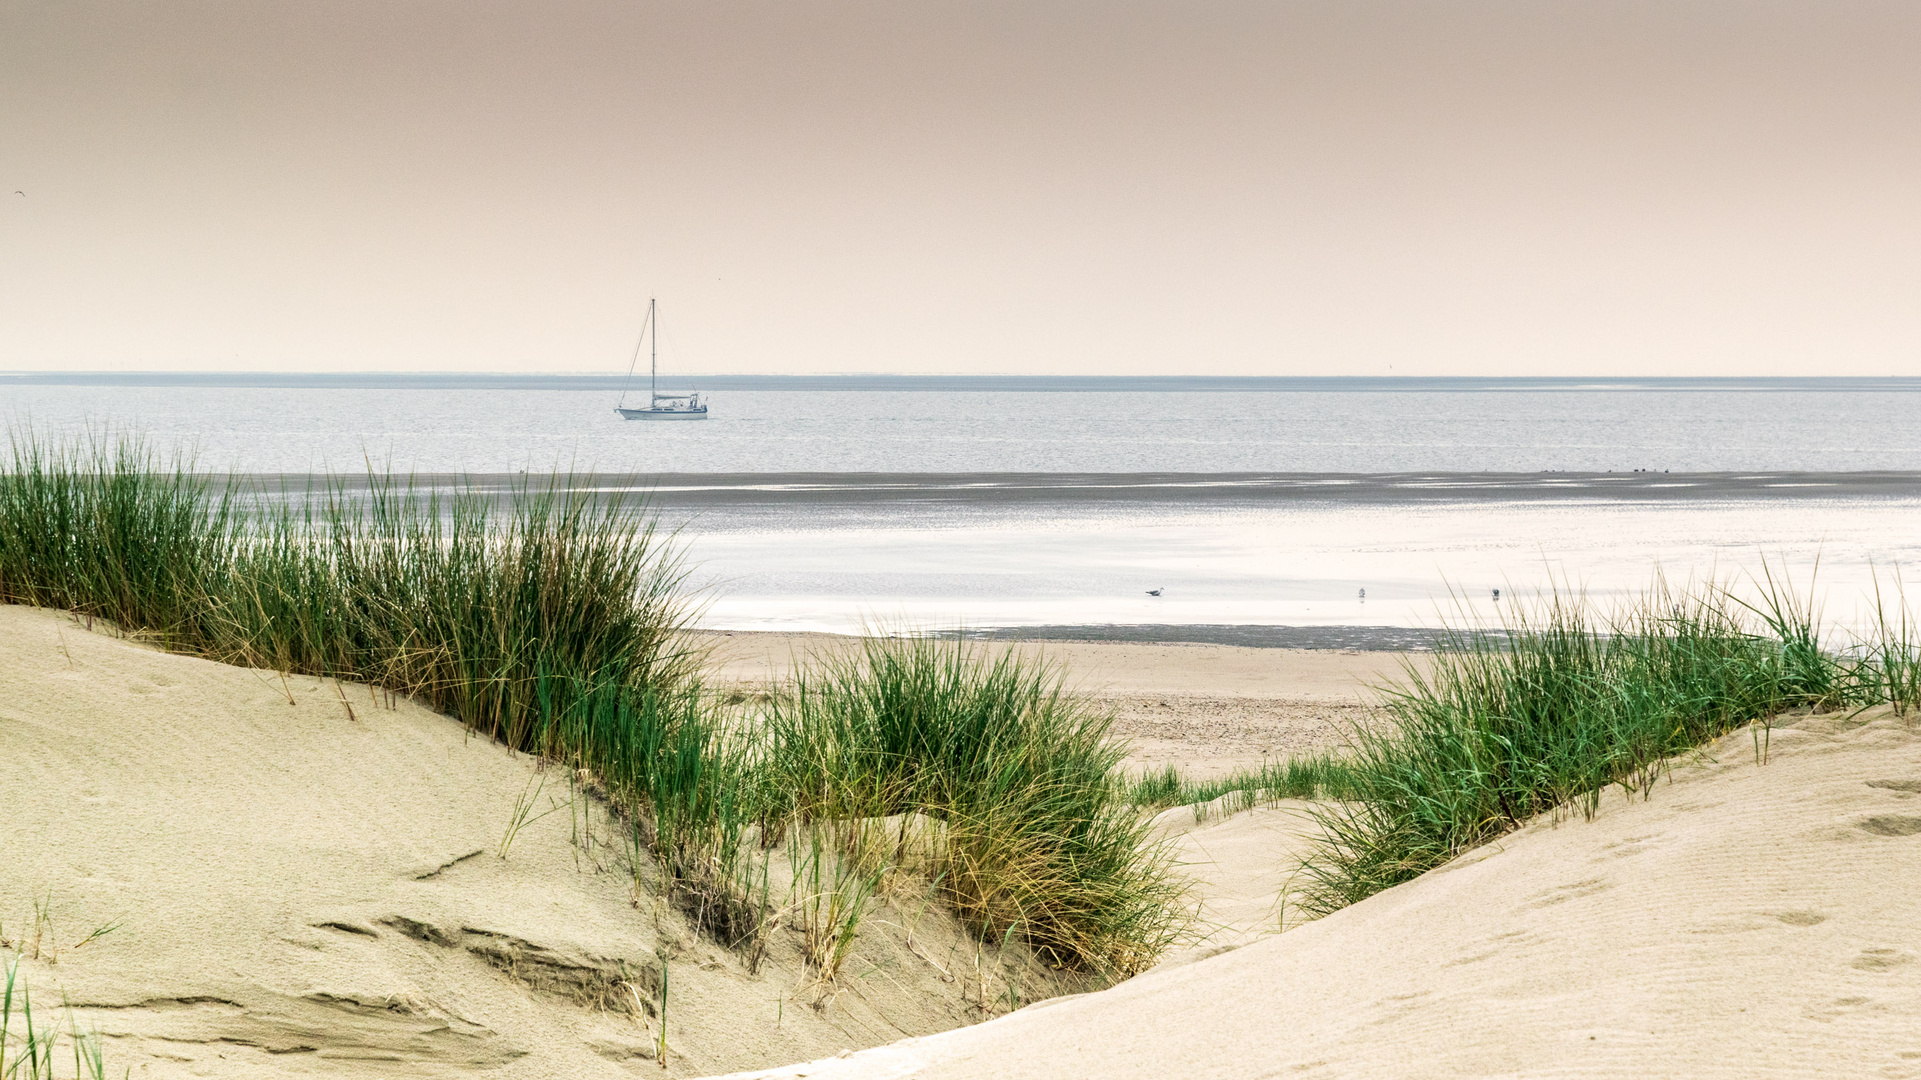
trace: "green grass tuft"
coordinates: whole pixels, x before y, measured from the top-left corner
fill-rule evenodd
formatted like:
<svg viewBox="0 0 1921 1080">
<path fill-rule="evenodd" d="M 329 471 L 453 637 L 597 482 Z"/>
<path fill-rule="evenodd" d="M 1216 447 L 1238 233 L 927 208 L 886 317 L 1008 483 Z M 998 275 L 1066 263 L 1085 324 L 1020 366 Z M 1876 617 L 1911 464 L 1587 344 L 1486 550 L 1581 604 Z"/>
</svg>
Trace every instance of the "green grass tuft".
<svg viewBox="0 0 1921 1080">
<path fill-rule="evenodd" d="M 0 471 L 0 601 L 65 609 L 175 650 L 237 665 L 362 682 L 411 696 L 516 749 L 593 778 L 621 812 L 638 888 L 645 855 L 664 868 L 668 899 L 689 912 L 698 927 L 757 956 L 778 908 L 769 894 L 769 858 L 788 831 L 832 829 L 840 846 L 874 832 L 858 822 L 895 815 L 933 823 L 914 850 L 944 893 L 983 937 L 1021 936 L 1059 961 L 1125 975 L 1153 961 L 1178 923 L 1178 890 L 1138 816 L 1113 793 L 1121 749 L 1107 738 L 1107 720 L 1061 690 L 1055 670 L 1012 659 L 988 664 L 960 644 L 875 643 L 857 660 L 825 662 L 803 676 L 799 697 L 758 718 L 731 713 L 699 688 L 698 657 L 679 645 L 689 614 L 677 561 L 644 506 L 592 493 L 562 474 L 528 480 L 503 493 L 464 488 L 445 493 L 379 473 L 295 491 L 216 482 L 182 464 L 167 465 L 136 441 L 106 439 L 63 445 L 15 435 L 10 466 Z M 895 867 L 864 839 L 848 865 L 855 883 L 822 915 L 817 964 L 835 968 L 880 871 Z M 521 828 L 561 805 L 538 784 L 522 794 L 497 850 L 505 858 Z"/>
<path fill-rule="evenodd" d="M 1222 808 L 1229 813 L 1282 799 L 1335 800 L 1347 798 L 1351 790 L 1350 770 L 1344 761 L 1332 755 L 1320 754 L 1294 758 L 1264 761 L 1258 770 L 1238 769 L 1225 776 L 1206 780 L 1194 780 L 1183 777 L 1173 765 L 1121 781 L 1120 798 L 1142 809 L 1159 809 L 1190 805 L 1197 806 L 1223 800 Z"/>
<path fill-rule="evenodd" d="M 71 1076 L 76 1080 L 107 1080 L 107 1072 L 101 1038 L 98 1032 L 82 1032 L 69 1014 L 64 1034 L 57 1024 L 37 1023 L 33 1011 L 31 994 L 26 984 L 18 979 L 18 964 L 16 960 L 7 962 L 0 988 L 0 1080 L 59 1080 L 57 1066 L 67 1056 L 57 1053 L 63 1034 L 73 1061 Z"/>
<path fill-rule="evenodd" d="M 1767 576 L 1764 603 L 1743 605 L 1722 589 L 1681 597 L 1659 588 L 1614 617 L 1603 617 L 1582 601 L 1558 594 L 1516 610 L 1502 635 L 1460 631 L 1446 638 L 1427 670 L 1410 664 L 1402 685 L 1386 693 L 1392 726 L 1354 732 L 1344 803 L 1320 812 L 1328 837 L 1304 867 L 1310 883 L 1302 905 L 1311 912 L 1329 912 L 1423 873 L 1544 813 L 1595 813 L 1607 788 L 1646 795 L 1676 756 L 1757 721 L 1756 754 L 1765 755 L 1765 721 L 1785 710 L 1911 703 L 1916 647 L 1905 611 L 1851 659 L 1821 646 L 1816 615 Z"/>
<path fill-rule="evenodd" d="M 363 489 L 340 483 L 304 491 L 251 490 L 162 463 L 135 441 L 52 447 L 15 436 L 11 467 L 0 474 L 0 601 L 68 609 L 177 650 L 233 664 L 362 681 L 411 695 L 522 751 L 567 756 L 541 718 L 555 712 L 539 695 L 612 682 L 638 692 L 673 693 L 687 684 L 699 660 L 674 645 L 687 616 L 676 562 L 641 506 L 575 489 L 564 474 L 525 483 L 500 497 L 467 489 L 446 495 L 376 474 Z"/>
<path fill-rule="evenodd" d="M 769 714 L 768 785 L 795 821 L 900 819 L 894 861 L 918 860 L 968 924 L 985 939 L 1013 935 L 1054 959 L 1118 976 L 1149 965 L 1179 929 L 1178 891 L 1163 851 L 1150 840 L 1145 823 L 1118 795 L 1117 775 L 1124 748 L 1107 736 L 1111 719 L 1063 690 L 1059 669 L 1011 651 L 995 656 L 961 641 L 869 638 L 857 653 L 825 657 L 801 674 L 792 700 L 776 700 Z M 927 821 L 931 827 L 910 829 L 909 818 Z"/>
</svg>

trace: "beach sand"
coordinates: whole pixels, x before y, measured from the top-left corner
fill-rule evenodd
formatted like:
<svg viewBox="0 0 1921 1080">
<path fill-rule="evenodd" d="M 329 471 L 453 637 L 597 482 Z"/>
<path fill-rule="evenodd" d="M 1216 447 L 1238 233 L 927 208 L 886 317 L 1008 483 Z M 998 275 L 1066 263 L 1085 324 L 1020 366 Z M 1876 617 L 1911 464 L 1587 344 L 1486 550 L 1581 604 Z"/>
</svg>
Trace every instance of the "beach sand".
<svg viewBox="0 0 1921 1080">
<path fill-rule="evenodd" d="M 690 932 L 681 913 L 658 902 L 659 871 L 646 859 L 637 892 L 621 836 L 592 799 L 573 800 L 567 775 L 469 733 L 456 721 L 359 685 L 225 666 L 91 633 L 64 613 L 0 605 L 0 930 L 44 1021 L 64 999 L 82 1030 L 98 1026 L 112 1071 L 140 1077 L 595 1077 L 700 1074 L 798 1060 L 949 1029 L 1085 983 L 1045 970 L 1019 949 L 979 948 L 943 910 L 907 887 L 870 913 L 844 978 L 830 995 L 802 971 L 795 934 L 779 931 L 758 974 L 747 974 L 738 955 Z M 669 966 L 668 1071 L 656 1064 L 652 1015 L 663 953 Z M 538 813 L 499 855 L 507 825 L 523 799 Z"/>
<path fill-rule="evenodd" d="M 1762 765 L 1746 732 L 1681 761 L 1645 802 L 1610 791 L 1596 820 L 1539 821 L 1417 880 L 1312 923 L 1290 907 L 1294 868 L 1316 836 L 1310 806 L 1291 801 L 1238 814 L 1178 807 L 1156 819 L 1193 886 L 1196 934 L 1145 976 L 1098 993 L 1023 956 L 979 951 L 948 917 L 907 890 L 871 915 L 837 994 L 808 986 L 793 942 L 781 937 L 758 975 L 655 899 L 658 874 L 643 860 L 640 890 L 599 805 L 583 829 L 565 775 L 468 733 L 453 720 L 359 686 L 218 665 L 90 632 L 64 613 L 0 606 L 1 937 L 39 1003 L 67 1001 L 80 1028 L 101 1030 L 110 1067 L 140 1077 L 611 1077 L 740 1073 L 774 1078 L 1650 1076 L 1654 1077 L 1921 1076 L 1921 718 L 1875 713 L 1786 717 Z M 1140 764 L 1171 760 L 1196 773 L 1259 761 L 1255 750 L 1336 746 L 1341 716 L 1366 716 L 1361 685 L 1393 676 L 1399 657 L 1204 646 L 1049 643 L 1076 682 L 1114 704 Z M 846 639 L 739 634 L 714 638 L 715 679 L 748 689 L 784 679 L 794 652 L 848 647 Z M 663 955 L 670 975 L 668 1070 L 652 1057 L 657 1025 L 645 1002 L 658 987 Z M 518 799 L 549 812 L 499 851 Z M 1226 702 L 1218 728 L 1180 720 L 1194 700 Z M 1162 727 L 1129 716 L 1125 703 L 1168 702 Z"/>
<path fill-rule="evenodd" d="M 1408 664 L 1425 664 L 1429 654 L 1370 651 L 1282 649 L 1204 644 L 1159 644 L 1127 642 L 990 643 L 974 646 L 988 651 L 1015 650 L 1063 664 L 1071 687 L 1090 696 L 1115 715 L 1114 734 L 1130 743 L 1129 768 L 1148 769 L 1173 764 L 1190 778 L 1205 779 L 1260 765 L 1263 760 L 1339 748 L 1356 727 L 1378 721 L 1375 688 L 1399 680 Z M 715 682 L 753 688 L 786 683 L 800 658 L 853 648 L 853 639 L 835 635 L 755 632 L 696 634 L 698 644 L 711 650 L 708 670 Z"/>
<path fill-rule="evenodd" d="M 1881 711 L 1790 718 L 1773 732 L 1768 763 L 1758 765 L 1751 735 L 1741 731 L 1680 763 L 1646 802 L 1611 791 L 1595 820 L 1540 821 L 1424 876 L 1317 921 L 1190 964 L 1167 966 L 1102 993 L 1038 1004 L 993 1022 L 835 1060 L 752 1074 L 764 1080 L 987 1080 L 991 1078 L 1465 1077 L 1655 1077 L 1660 1078 L 1921 1077 L 1921 717 Z M 1270 858 L 1297 840 L 1281 808 L 1262 853 Z M 1222 863 L 1238 860 L 1228 844 L 1244 815 L 1220 826 Z"/>
</svg>

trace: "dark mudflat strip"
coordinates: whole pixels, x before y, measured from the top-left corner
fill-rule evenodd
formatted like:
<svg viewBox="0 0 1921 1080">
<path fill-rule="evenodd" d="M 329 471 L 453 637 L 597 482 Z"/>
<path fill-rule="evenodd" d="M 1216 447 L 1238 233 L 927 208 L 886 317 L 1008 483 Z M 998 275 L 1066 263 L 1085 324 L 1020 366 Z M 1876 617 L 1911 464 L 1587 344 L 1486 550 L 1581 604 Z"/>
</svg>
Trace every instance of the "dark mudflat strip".
<svg viewBox="0 0 1921 1080">
<path fill-rule="evenodd" d="M 1297 503 L 1387 504 L 1469 502 L 1780 500 L 1871 498 L 1921 498 L 1921 471 L 1877 472 L 1719 472 L 1697 473 L 1609 472 L 1328 474 L 1324 473 L 749 473 L 621 475 L 585 474 L 564 478 L 566 488 L 645 495 L 659 509 L 740 506 L 819 506 L 918 503 L 985 506 L 1031 504 L 1157 504 L 1254 505 Z M 441 490 L 464 486 L 470 490 L 506 492 L 524 483 L 544 487 L 550 479 L 519 474 L 420 474 L 411 481 L 420 490 Z M 246 485 L 272 491 L 303 491 L 335 484 L 348 492 L 367 488 L 365 475 L 344 474 L 336 476 L 279 475 L 242 477 Z"/>
<path fill-rule="evenodd" d="M 988 641 L 1181 643 L 1267 648 L 1373 651 L 1433 651 L 1443 636 L 1441 631 L 1393 626 L 1309 626 L 1202 624 L 1111 624 L 1103 625 L 1057 625 L 967 629 L 938 636 Z"/>
</svg>

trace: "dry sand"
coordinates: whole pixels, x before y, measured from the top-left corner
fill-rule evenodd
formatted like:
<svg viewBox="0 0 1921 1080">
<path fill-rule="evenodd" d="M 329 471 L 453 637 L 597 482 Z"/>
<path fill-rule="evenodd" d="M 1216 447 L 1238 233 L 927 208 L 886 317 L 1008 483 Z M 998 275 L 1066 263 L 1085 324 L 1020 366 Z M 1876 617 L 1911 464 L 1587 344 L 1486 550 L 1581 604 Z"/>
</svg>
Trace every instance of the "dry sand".
<svg viewBox="0 0 1921 1080">
<path fill-rule="evenodd" d="M 1921 1077 L 1921 717 L 1897 718 L 1885 709 L 1858 717 L 1807 716 L 1773 732 L 1771 760 L 1758 766 L 1750 736 L 1740 732 L 1674 770 L 1645 803 L 1611 792 L 1596 820 L 1541 821 L 1421 878 L 1328 917 L 1185 966 L 1167 966 L 1105 992 L 1038 1004 L 993 1022 L 830 1061 L 753 1074 L 826 1080 L 1047 1078 L 1406 1077 Z M 1281 809 L 1269 822 L 1270 862 L 1300 840 Z M 1246 817 L 1218 825 L 1220 854 L 1243 839 Z M 1255 904 L 1268 883 L 1249 882 L 1226 902 Z"/>
<path fill-rule="evenodd" d="M 656 1076 L 653 1018 L 633 1001 L 657 990 L 663 952 L 669 965 L 669 1076 L 766 1066 L 943 1030 L 1007 1011 L 1010 978 L 1026 1000 L 1074 987 L 1013 951 L 979 950 L 942 911 L 907 892 L 872 914 L 834 995 L 826 998 L 802 971 L 793 933 L 779 933 L 758 976 L 746 974 L 739 957 L 689 933 L 682 916 L 657 902 L 658 872 L 644 860 L 641 891 L 600 806 L 593 807 L 593 843 L 576 842 L 577 817 L 566 808 L 529 823 L 502 858 L 497 852 L 518 798 L 536 794 L 541 811 L 569 799 L 567 779 L 402 699 L 387 705 L 365 687 L 224 666 L 90 633 L 62 613 L 0 606 L 0 940 L 0 964 L 16 956 L 42 1010 L 63 998 L 106 1035 L 107 1061 L 137 1077 Z M 116 923 L 117 928 L 81 946 L 89 932 Z M 37 925 L 36 906 L 48 908 L 52 926 Z"/>
<path fill-rule="evenodd" d="M 1193 779 L 1213 778 L 1275 758 L 1338 747 L 1352 729 L 1375 719 L 1372 688 L 1399 680 L 1406 663 L 1424 663 L 1422 654 L 1336 650 L 1273 649 L 1217 645 L 1114 642 L 984 643 L 991 650 L 1017 650 L 1063 663 L 1073 687 L 1092 696 L 1115 714 L 1115 734 L 1131 743 L 1130 767 L 1144 769 L 1173 764 Z M 853 639 L 833 635 L 735 632 L 698 635 L 711 652 L 710 670 L 717 681 L 752 687 L 786 682 L 800 657 L 850 648 Z"/>
<path fill-rule="evenodd" d="M 1758 766 L 1745 734 L 1685 763 L 1643 803 L 1611 794 L 1596 821 L 1540 822 L 1431 874 L 1315 923 L 1287 909 L 1289 870 L 1314 835 L 1308 807 L 1295 802 L 1227 816 L 1175 809 L 1157 820 L 1196 883 L 1199 937 L 1151 973 L 1104 992 L 1058 998 L 967 1028 L 1010 1005 L 1006 977 L 1029 999 L 1075 988 L 1015 954 L 982 958 L 948 917 L 906 893 L 871 918 L 840 990 L 819 1009 L 788 937 L 755 976 L 653 899 L 657 873 L 643 862 L 641 889 L 596 808 L 594 843 L 581 843 L 568 810 L 532 822 L 502 859 L 497 852 L 516 799 L 542 783 L 534 764 L 405 701 L 379 703 L 367 688 L 226 667 L 88 633 L 62 614 L 0 606 L 0 937 L 14 958 L 38 935 L 42 957 L 19 961 L 40 1002 L 64 998 L 106 1035 L 108 1060 L 138 1077 L 420 1076 L 597 1077 L 664 1074 L 650 1055 L 656 1021 L 631 996 L 656 988 L 663 953 L 671 973 L 669 1075 L 716 1073 L 818 1058 L 752 1075 L 819 1078 L 1397 1076 L 1921 1077 L 1921 718 L 1808 716 L 1774 732 L 1771 762 Z M 1158 754 L 1196 772 L 1259 760 L 1253 749 L 1330 745 L 1315 708 L 1361 708 L 1357 683 L 1392 677 L 1399 657 L 1199 646 L 1049 644 L 1082 684 L 1114 702 L 1144 764 Z M 738 634 L 716 639 L 720 678 L 748 685 L 782 678 L 795 647 L 845 648 L 845 640 Z M 1224 702 L 1221 726 L 1195 734 L 1195 700 Z M 1165 701 L 1172 720 L 1130 719 L 1126 704 Z M 566 777 L 547 774 L 540 799 L 566 801 Z"/>
<path fill-rule="evenodd" d="M 1189 901 L 1194 917 L 1189 939 L 1162 957 L 1161 969 L 1179 966 L 1235 949 L 1295 927 L 1307 920 L 1292 902 L 1291 888 L 1300 859 L 1308 854 L 1320 832 L 1312 804 L 1297 800 L 1285 800 L 1232 814 L 1222 813 L 1218 800 L 1214 804 L 1169 809 L 1155 819 L 1161 835 L 1168 837 L 1177 867 L 1190 881 Z"/>
</svg>

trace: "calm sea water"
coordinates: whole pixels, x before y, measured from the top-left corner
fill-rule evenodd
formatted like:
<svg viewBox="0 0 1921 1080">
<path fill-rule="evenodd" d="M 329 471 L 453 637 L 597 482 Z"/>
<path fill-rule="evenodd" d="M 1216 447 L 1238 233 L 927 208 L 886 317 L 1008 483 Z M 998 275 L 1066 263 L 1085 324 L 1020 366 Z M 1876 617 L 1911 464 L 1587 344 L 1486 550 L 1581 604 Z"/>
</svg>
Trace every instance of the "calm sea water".
<svg viewBox="0 0 1921 1080">
<path fill-rule="evenodd" d="M 613 411 L 618 384 L 596 381 L 587 389 L 380 386 L 376 387 L 0 385 L 0 416 L 70 430 L 92 423 L 137 428 L 159 445 L 192 445 L 209 468 L 277 472 L 359 469 L 367 457 L 412 470 L 493 472 L 566 466 L 616 472 L 1331 472 L 1610 470 L 1921 470 L 1921 382 L 1881 383 L 1857 391 L 1759 382 L 1760 389 L 1661 389 L 1642 384 L 1584 389 L 1514 389 L 1495 381 L 1469 382 L 1454 390 L 1410 389 L 1414 381 L 1370 380 L 1367 389 L 1216 391 L 1181 389 L 1129 391 L 1125 380 L 1091 381 L 1082 391 L 749 389 L 713 391 L 713 416 L 697 423 L 622 422 Z"/>
<path fill-rule="evenodd" d="M 0 382 L 0 417 L 54 431 L 139 430 L 157 447 L 191 447 L 202 467 L 257 472 L 358 471 L 367 459 L 416 472 L 573 469 L 638 474 L 923 474 L 849 497 L 829 478 L 766 477 L 775 501 L 677 476 L 660 496 L 715 628 L 852 630 L 865 626 L 1139 625 L 1150 638 L 1201 626 L 1422 626 L 1447 618 L 1495 618 L 1518 597 L 1559 585 L 1608 601 L 1644 588 L 1659 571 L 1677 582 L 1719 580 L 1749 595 L 1765 560 L 1824 602 L 1834 623 L 1858 622 L 1860 601 L 1901 567 L 1921 573 L 1921 382 L 1688 384 L 1328 383 L 1240 388 L 1086 380 L 1063 392 L 1031 392 L 1017 382 L 868 381 L 855 390 L 824 380 L 711 387 L 713 418 L 695 423 L 621 422 L 611 410 L 618 390 L 604 382 L 479 385 L 65 385 Z M 1402 486 L 1341 498 L 1309 476 L 1299 491 L 1259 499 L 1203 475 L 1246 472 L 1321 474 L 1437 473 L 1418 493 Z M 1009 485 L 995 473 L 1191 474 L 1179 500 L 1141 490 L 1102 494 Z M 1608 494 L 1587 480 L 1520 498 L 1461 473 L 1625 473 L 1668 472 L 1673 482 Z M 1859 473 L 1867 470 L 1916 474 L 1827 490 L 1820 477 L 1784 476 L 1730 490 L 1687 473 Z"/>
</svg>

